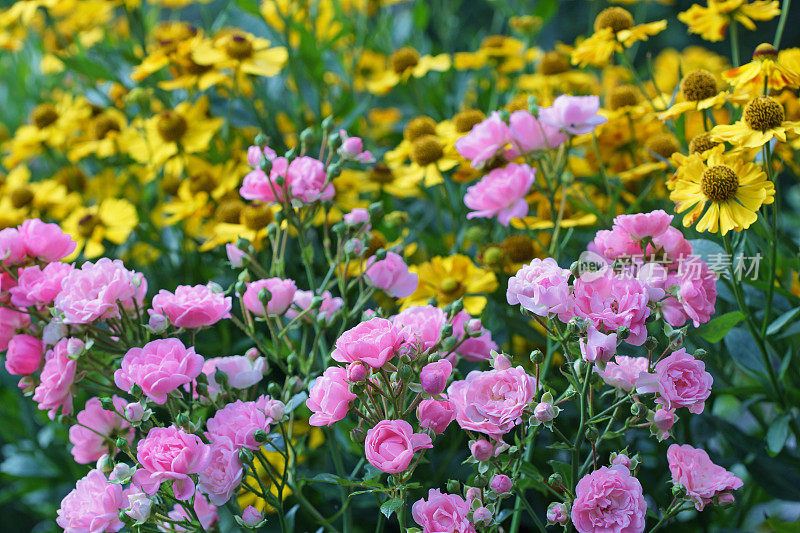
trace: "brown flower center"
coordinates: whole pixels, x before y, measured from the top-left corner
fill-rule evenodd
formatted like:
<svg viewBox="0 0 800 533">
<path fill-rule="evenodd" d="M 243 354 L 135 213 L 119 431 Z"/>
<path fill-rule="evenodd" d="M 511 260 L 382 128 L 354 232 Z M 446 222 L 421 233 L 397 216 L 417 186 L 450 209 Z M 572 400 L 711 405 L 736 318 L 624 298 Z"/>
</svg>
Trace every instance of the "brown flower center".
<svg viewBox="0 0 800 533">
<path fill-rule="evenodd" d="M 436 123 L 432 118 L 423 115 L 414 118 L 410 120 L 404 129 L 403 133 L 406 140 L 412 142 L 425 135 L 435 135 L 436 129 Z"/>
<path fill-rule="evenodd" d="M 78 167 L 71 166 L 67 167 L 64 167 L 58 171 L 54 177 L 58 183 L 66 187 L 69 192 L 82 191 L 85 189 L 87 181 L 87 175 Z"/>
<path fill-rule="evenodd" d="M 157 130 L 162 139 L 167 142 L 174 142 L 180 140 L 186 132 L 188 127 L 185 119 L 179 114 L 173 111 L 165 111 L 159 117 L 157 123 Z"/>
<path fill-rule="evenodd" d="M 249 205 L 244 207 L 240 215 L 241 222 L 249 229 L 256 231 L 267 227 L 273 220 L 273 215 L 268 205 L 261 205 L 257 206 L 253 205 Z"/>
<path fill-rule="evenodd" d="M 630 12 L 620 7 L 613 6 L 601 11 L 595 19 L 594 28 L 596 32 L 609 27 L 615 34 L 620 31 L 628 29 L 632 27 L 634 23 L 634 19 Z"/>
<path fill-rule="evenodd" d="M 236 34 L 225 44 L 225 50 L 228 56 L 234 59 L 239 60 L 247 59 L 253 55 L 254 48 L 250 39 L 244 35 Z"/>
<path fill-rule="evenodd" d="M 218 205 L 214 213 L 214 217 L 217 222 L 236 224 L 240 222 L 240 216 L 244 208 L 244 204 L 237 200 L 229 200 Z"/>
<path fill-rule="evenodd" d="M 189 191 L 194 194 L 201 192 L 212 192 L 216 187 L 216 182 L 213 176 L 208 172 L 200 172 L 189 177 Z"/>
<path fill-rule="evenodd" d="M 10 199 L 13 207 L 18 209 L 30 204 L 34 198 L 34 192 L 27 186 L 21 186 L 14 189 L 10 192 Z"/>
<path fill-rule="evenodd" d="M 535 250 L 533 242 L 529 237 L 522 235 L 513 235 L 506 238 L 501 245 L 503 251 L 506 257 L 513 263 L 529 263 L 535 256 Z"/>
<path fill-rule="evenodd" d="M 473 126 L 481 122 L 485 117 L 483 113 L 479 110 L 467 109 L 456 114 L 453 118 L 453 123 L 457 132 L 460 133 L 466 133 L 470 131 Z"/>
<path fill-rule="evenodd" d="M 382 163 L 378 163 L 370 170 L 367 176 L 369 180 L 375 183 L 382 184 L 386 184 L 390 183 L 394 181 L 394 176 L 392 172 L 386 165 Z"/>
<path fill-rule="evenodd" d="M 104 139 L 110 132 L 114 131 L 118 132 L 122 130 L 117 120 L 110 116 L 106 115 L 100 115 L 95 120 L 93 124 L 93 133 L 96 140 Z"/>
<path fill-rule="evenodd" d="M 538 66 L 539 73 L 546 75 L 553 75 L 562 73 L 571 69 L 569 59 L 555 50 L 546 52 Z"/>
<path fill-rule="evenodd" d="M 83 216 L 78 222 L 78 232 L 82 237 L 87 238 L 91 237 L 95 230 L 101 223 L 100 219 L 97 215 L 89 213 Z"/>
<path fill-rule="evenodd" d="M 778 51 L 772 44 L 766 43 L 762 43 L 755 48 L 753 55 L 753 59 L 759 59 L 774 58 L 778 56 Z"/>
<path fill-rule="evenodd" d="M 701 180 L 701 191 L 708 199 L 717 202 L 724 202 L 734 198 L 738 189 L 739 183 L 738 178 L 732 169 L 723 165 L 718 165 L 708 168 L 703 174 Z"/>
<path fill-rule="evenodd" d="M 744 111 L 743 118 L 746 125 L 753 130 L 766 131 L 780 126 L 784 120 L 785 114 L 782 105 L 772 98 L 766 96 L 762 96 L 755 99 L 748 104 Z"/>
<path fill-rule="evenodd" d="M 689 143 L 689 153 L 702 153 L 713 148 L 719 144 L 718 142 L 712 141 L 710 133 L 704 132 L 693 137 Z"/>
<path fill-rule="evenodd" d="M 418 51 L 411 47 L 402 47 L 391 54 L 389 61 L 392 69 L 395 73 L 400 74 L 404 73 L 405 71 L 414 67 L 419 63 L 420 55 Z"/>
<path fill-rule="evenodd" d="M 658 155 L 660 158 L 667 159 L 675 152 L 679 151 L 680 147 L 675 137 L 670 134 L 665 133 L 652 136 L 646 143 L 646 147 L 648 151 Z M 653 157 L 654 161 L 658 159 Z"/>
<path fill-rule="evenodd" d="M 59 118 L 59 114 L 53 105 L 48 103 L 37 105 L 34 109 L 31 116 L 31 120 L 38 129 L 42 129 L 56 122 Z"/>
<path fill-rule="evenodd" d="M 637 89 L 631 85 L 622 85 L 613 88 L 609 94 L 607 104 L 609 109 L 616 110 L 625 107 L 634 106 L 639 103 L 639 94 Z"/>
<path fill-rule="evenodd" d="M 713 97 L 718 93 L 717 83 L 715 78 L 709 71 L 700 69 L 693 71 L 686 75 L 682 81 L 681 86 L 681 90 L 684 97 L 689 101 L 698 101 Z"/>
<path fill-rule="evenodd" d="M 412 146 L 411 155 L 411 159 L 417 164 L 424 167 L 437 161 L 442 158 L 444 154 L 442 146 L 436 137 L 432 135 L 427 135 L 417 139 Z"/>
</svg>

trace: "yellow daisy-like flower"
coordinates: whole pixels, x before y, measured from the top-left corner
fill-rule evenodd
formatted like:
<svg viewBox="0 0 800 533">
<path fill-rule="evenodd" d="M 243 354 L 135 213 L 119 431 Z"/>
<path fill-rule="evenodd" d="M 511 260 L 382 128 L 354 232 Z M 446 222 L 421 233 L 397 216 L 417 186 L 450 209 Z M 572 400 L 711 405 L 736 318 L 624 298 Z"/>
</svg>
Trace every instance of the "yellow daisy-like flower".
<svg viewBox="0 0 800 533">
<path fill-rule="evenodd" d="M 708 0 L 706 8 L 695 3 L 686 11 L 678 14 L 678 19 L 689 27 L 689 32 L 697 34 L 707 41 L 716 42 L 724 39 L 729 25 L 735 21 L 751 31 L 756 29 L 754 21 L 765 21 L 770 20 L 780 14 L 779 4 L 778 0 L 757 0 L 749 3 L 745 0 Z"/>
<path fill-rule="evenodd" d="M 388 67 L 383 70 L 381 74 L 367 82 L 367 89 L 374 94 L 383 95 L 388 93 L 394 87 L 412 77 L 420 79 L 432 71 L 444 72 L 451 67 L 451 59 L 448 54 L 430 55 L 422 55 L 415 49 L 409 46 L 398 49 L 388 57 Z"/>
<path fill-rule="evenodd" d="M 658 115 L 661 120 L 673 119 L 689 111 L 699 111 L 718 108 L 722 107 L 729 99 L 729 93 L 725 91 L 719 91 L 716 79 L 713 74 L 702 68 L 691 72 L 685 76 L 681 82 L 680 91 L 681 101 L 675 103 L 669 108 Z"/>
<path fill-rule="evenodd" d="M 134 205 L 123 199 L 107 198 L 98 205 L 75 210 L 63 223 L 62 228 L 78 243 L 75 251 L 69 258 L 74 259 L 82 249 L 84 257 L 91 259 L 102 255 L 105 250 L 104 241 L 120 244 L 125 242 L 139 221 Z"/>
<path fill-rule="evenodd" d="M 437 256 L 425 263 L 411 266 L 408 270 L 419 275 L 419 284 L 415 292 L 406 298 L 401 299 L 402 309 L 418 305 L 425 305 L 430 298 L 435 298 L 438 305 L 442 307 L 458 299 L 463 297 L 464 308 L 473 315 L 477 315 L 482 312 L 487 302 L 487 298 L 481 294 L 494 292 L 498 286 L 497 278 L 491 270 L 482 269 L 475 265 L 469 257 L 459 254 L 446 257 Z"/>
<path fill-rule="evenodd" d="M 654 85 L 661 91 L 669 91 L 680 83 L 681 77 L 690 72 L 702 69 L 711 72 L 722 83 L 721 73 L 730 68 L 727 58 L 712 52 L 701 46 L 689 46 L 680 51 L 672 48 L 663 49 L 656 57 L 653 64 Z"/>
<path fill-rule="evenodd" d="M 412 143 L 410 153 L 411 163 L 397 168 L 395 172 L 417 183 L 421 183 L 425 188 L 437 185 L 443 182 L 442 173 L 451 170 L 459 164 L 459 160 L 455 150 L 445 144 L 436 135 L 425 135 L 418 138 Z"/>
<path fill-rule="evenodd" d="M 646 40 L 651 36 L 658 34 L 666 28 L 666 20 L 662 20 L 635 26 L 633 16 L 626 10 L 620 7 L 614 6 L 606 9 L 599 13 L 594 22 L 595 33 L 589 37 L 577 43 L 571 54 L 571 63 L 583 67 L 589 65 L 601 67 L 607 63 L 615 51 L 622 51 L 637 42 Z"/>
<path fill-rule="evenodd" d="M 479 48 L 474 52 L 461 52 L 454 54 L 454 69 L 459 70 L 472 70 L 490 66 L 500 73 L 506 74 L 522 70 L 528 64 L 537 58 L 540 50 L 533 48 L 527 50 L 525 43 L 515 38 L 503 35 L 490 35 L 483 39 Z"/>
<path fill-rule="evenodd" d="M 108 108 L 99 113 L 91 119 L 85 128 L 84 134 L 75 140 L 75 144 L 68 154 L 70 161 L 75 162 L 93 154 L 100 158 L 110 157 L 117 154 L 121 149 L 119 138 L 121 131 L 126 127 L 127 121 L 125 115 L 115 108 Z"/>
<path fill-rule="evenodd" d="M 744 108 L 742 119 L 730 125 L 718 125 L 711 130 L 711 139 L 718 142 L 727 142 L 739 148 L 755 148 L 760 147 L 769 142 L 774 138 L 786 143 L 787 133 L 800 134 L 800 121 L 785 121 L 785 114 L 783 106 L 771 97 L 763 96 L 754 99 Z"/>
<path fill-rule="evenodd" d="M 670 198 L 675 204 L 676 213 L 688 211 L 683 218 L 684 227 L 688 227 L 696 223 L 695 230 L 700 231 L 721 232 L 722 236 L 731 231 L 740 231 L 747 228 L 757 220 L 757 211 L 764 204 L 769 204 L 774 201 L 775 187 L 760 167 L 738 156 L 724 154 L 724 147 L 720 145 L 712 149 L 706 160 L 696 153 L 691 155 L 684 161 L 682 177 L 675 182 Z"/>
<path fill-rule="evenodd" d="M 754 50 L 753 61 L 739 67 L 726 71 L 723 76 L 732 86 L 751 95 L 756 95 L 767 89 L 778 91 L 788 88 L 800 88 L 800 71 L 796 70 L 796 65 L 789 66 L 782 64 L 780 55 L 775 47 L 767 43 L 762 43 Z"/>
<path fill-rule="evenodd" d="M 213 42 L 205 41 L 198 43 L 192 55 L 195 62 L 199 65 L 212 65 L 219 64 L 230 67 L 241 73 L 267 77 L 274 76 L 279 73 L 288 60 L 288 52 L 284 46 L 271 47 L 270 40 L 260 38 L 240 30 L 226 30 L 217 35 Z"/>
<path fill-rule="evenodd" d="M 200 245 L 199 251 L 207 251 L 224 244 L 237 242 L 241 237 L 251 242 L 256 249 L 260 249 L 267 241 L 268 233 L 267 228 L 274 219 L 276 213 L 282 208 L 278 205 L 246 205 L 239 200 L 233 199 L 221 203 L 215 208 L 214 218 L 206 232 L 211 236 Z M 285 220 L 282 224 L 286 224 Z"/>
</svg>

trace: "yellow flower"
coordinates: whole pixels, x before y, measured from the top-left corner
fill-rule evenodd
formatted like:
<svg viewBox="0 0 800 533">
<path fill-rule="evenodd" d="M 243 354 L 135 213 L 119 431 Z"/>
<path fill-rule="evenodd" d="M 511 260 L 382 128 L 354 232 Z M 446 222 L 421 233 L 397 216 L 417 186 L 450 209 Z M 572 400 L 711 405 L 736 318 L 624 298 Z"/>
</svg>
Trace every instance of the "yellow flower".
<svg viewBox="0 0 800 533">
<path fill-rule="evenodd" d="M 124 199 L 107 198 L 98 205 L 75 210 L 63 223 L 63 228 L 77 243 L 77 248 L 69 259 L 74 259 L 82 250 L 84 257 L 91 259 L 97 257 L 105 252 L 104 240 L 116 244 L 122 244 L 127 240 L 130 234 L 139 222 L 135 207 L 131 203 Z"/>
<path fill-rule="evenodd" d="M 687 11 L 678 14 L 678 19 L 689 27 L 689 32 L 700 35 L 703 39 L 714 42 L 723 40 L 729 25 L 735 21 L 751 31 L 756 28 L 754 21 L 765 21 L 770 20 L 780 14 L 779 4 L 778 0 L 758 0 L 749 3 L 745 0 L 708 0 L 707 8 L 694 3 Z"/>
<path fill-rule="evenodd" d="M 668 109 L 658 114 L 659 119 L 664 120 L 675 118 L 689 111 L 699 111 L 718 108 L 722 107 L 729 99 L 729 93 L 725 91 L 719 91 L 717 81 L 714 75 L 706 70 L 701 69 L 690 72 L 681 80 L 680 92 L 681 101 L 675 103 Z"/>
<path fill-rule="evenodd" d="M 786 143 L 786 133 L 800 134 L 800 121 L 785 121 L 785 114 L 783 106 L 771 97 L 763 96 L 753 99 L 745 108 L 741 120 L 729 125 L 718 125 L 711 130 L 711 139 L 718 142 L 727 142 L 741 148 L 755 148 L 760 147 L 769 142 L 774 138 Z"/>
<path fill-rule="evenodd" d="M 785 88 L 800 88 L 800 71 L 796 70 L 797 65 L 784 65 L 776 48 L 767 43 L 762 43 L 754 50 L 753 61 L 723 73 L 723 78 L 736 88 L 753 96 L 758 94 L 767 89 L 779 91 Z"/>
<path fill-rule="evenodd" d="M 721 73 L 731 67 L 727 58 L 699 46 L 689 46 L 680 51 L 670 48 L 665 49 L 656 56 L 653 66 L 654 84 L 661 92 L 669 91 L 681 81 L 681 77 L 690 72 L 702 69 L 710 72 L 718 78 L 718 82 L 722 83 Z"/>
<path fill-rule="evenodd" d="M 463 297 L 464 308 L 473 315 L 477 315 L 482 312 L 487 302 L 487 298 L 481 294 L 494 292 L 499 286 L 494 272 L 477 267 L 468 256 L 457 254 L 447 257 L 436 256 L 428 262 L 418 265 L 412 265 L 408 270 L 419 275 L 419 285 L 415 292 L 401 301 L 403 309 L 413 306 L 426 304 L 430 298 L 435 298 L 438 305 L 442 307 L 458 299 Z"/>
<path fill-rule="evenodd" d="M 522 70 L 526 65 L 536 59 L 539 53 L 538 49 L 527 49 L 524 43 L 518 39 L 503 35 L 489 35 L 483 39 L 478 50 L 474 52 L 462 52 L 454 54 L 454 68 L 458 70 L 470 70 L 482 68 L 487 65 L 493 68 L 498 72 L 505 74 Z"/>
<path fill-rule="evenodd" d="M 170 64 L 181 43 L 193 38 L 198 35 L 198 30 L 188 22 L 161 22 L 153 31 L 152 39 L 154 43 L 149 46 L 149 54 L 132 70 L 131 77 L 134 81 L 141 81 L 156 72 L 162 69 Z"/>
<path fill-rule="evenodd" d="M 380 95 L 386 94 L 397 85 L 412 77 L 420 79 L 432 71 L 444 72 L 451 67 L 451 60 L 449 54 L 440 54 L 435 56 L 427 55 L 422 55 L 415 49 L 411 47 L 403 47 L 389 55 L 387 67 L 377 76 L 367 82 L 367 88 L 370 92 Z"/>
<path fill-rule="evenodd" d="M 277 75 L 285 64 L 288 58 L 288 53 L 285 47 L 271 47 L 269 40 L 261 38 L 240 30 L 226 30 L 219 33 L 213 41 L 203 41 L 197 44 L 192 54 L 192 58 L 199 65 L 216 65 L 228 67 L 239 73 L 268 77 Z"/>
<path fill-rule="evenodd" d="M 75 162 L 92 154 L 100 158 L 110 157 L 117 154 L 121 148 L 119 141 L 120 132 L 126 127 L 126 116 L 118 110 L 113 108 L 108 108 L 94 116 L 87 124 L 82 135 L 75 140 L 73 148 L 67 153 L 70 161 Z"/>
<path fill-rule="evenodd" d="M 251 242 L 256 249 L 260 249 L 267 241 L 268 232 L 267 228 L 274 219 L 275 213 L 281 209 L 279 205 L 245 205 L 240 200 L 232 199 L 219 203 L 214 212 L 214 219 L 207 233 L 211 235 L 200 247 L 200 251 L 206 251 L 227 243 L 234 243 L 243 238 Z"/>
<path fill-rule="evenodd" d="M 761 168 L 739 156 L 728 155 L 723 152 L 724 147 L 720 145 L 712 149 L 706 161 L 696 153 L 691 155 L 684 161 L 682 177 L 676 181 L 669 198 L 675 202 L 675 209 L 678 214 L 688 210 L 683 219 L 684 226 L 688 227 L 697 222 L 695 229 L 699 231 L 721 232 L 723 236 L 732 230 L 737 231 L 748 228 L 757 218 L 757 211 L 764 204 L 771 204 L 774 200 L 775 188 Z"/>
<path fill-rule="evenodd" d="M 620 7 L 615 6 L 604 9 L 596 18 L 594 25 L 595 33 L 577 44 L 571 54 L 571 64 L 582 66 L 590 65 L 600 67 L 607 63 L 615 51 L 620 52 L 637 42 L 647 40 L 650 36 L 658 34 L 666 28 L 666 20 L 662 20 L 635 26 L 633 16 L 626 10 Z"/>
</svg>

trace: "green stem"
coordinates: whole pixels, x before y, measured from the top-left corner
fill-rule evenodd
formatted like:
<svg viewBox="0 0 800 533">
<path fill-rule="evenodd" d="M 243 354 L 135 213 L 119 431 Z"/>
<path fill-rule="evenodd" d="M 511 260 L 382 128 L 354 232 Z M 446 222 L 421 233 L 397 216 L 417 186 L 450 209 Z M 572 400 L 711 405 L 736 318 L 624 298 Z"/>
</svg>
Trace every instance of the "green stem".
<svg viewBox="0 0 800 533">
<path fill-rule="evenodd" d="M 780 18 L 774 39 L 773 44 L 774 48 L 779 48 L 783 33 L 790 9 L 791 0 L 784 0 L 782 5 Z"/>
<path fill-rule="evenodd" d="M 739 47 L 738 29 L 738 25 L 735 20 L 731 20 L 730 28 L 731 46 L 731 53 L 733 66 L 736 67 L 740 66 Z"/>
</svg>

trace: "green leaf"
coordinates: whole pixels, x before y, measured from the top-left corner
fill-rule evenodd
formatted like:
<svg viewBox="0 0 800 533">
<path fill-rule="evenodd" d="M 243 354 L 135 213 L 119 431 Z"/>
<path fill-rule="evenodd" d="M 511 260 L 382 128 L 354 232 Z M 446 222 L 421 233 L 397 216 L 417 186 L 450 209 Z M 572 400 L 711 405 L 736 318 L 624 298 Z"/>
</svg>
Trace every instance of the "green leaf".
<svg viewBox="0 0 800 533">
<path fill-rule="evenodd" d="M 740 311 L 733 311 L 720 316 L 694 330 L 695 333 L 709 342 L 714 343 L 721 341 L 732 328 L 745 319 L 744 313 Z"/>
<path fill-rule="evenodd" d="M 781 452 L 787 439 L 788 435 L 790 416 L 787 414 L 772 423 L 768 430 L 766 438 L 767 442 L 767 447 L 770 454 L 774 456 Z"/>
<path fill-rule="evenodd" d="M 260 17 L 261 15 L 259 8 L 258 2 L 255 0 L 236 0 L 236 5 L 242 10 L 246 12 Z"/>
<path fill-rule="evenodd" d="M 404 502 L 403 498 L 392 498 L 383 503 L 380 508 L 381 513 L 388 518 L 402 506 Z"/>
<path fill-rule="evenodd" d="M 800 307 L 797 307 L 784 313 L 774 320 L 768 327 L 766 332 L 768 336 L 774 335 L 781 331 L 786 325 L 800 313 Z"/>
</svg>

